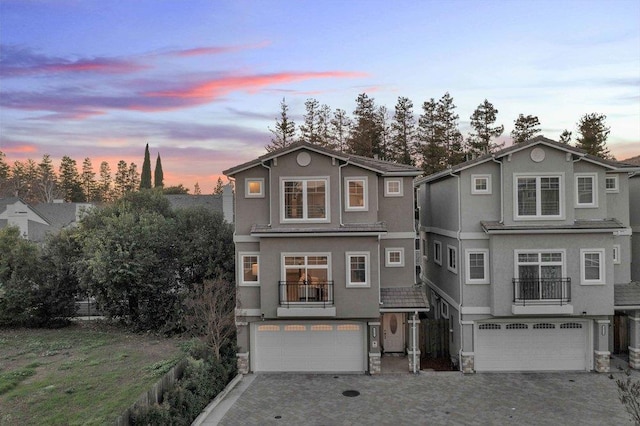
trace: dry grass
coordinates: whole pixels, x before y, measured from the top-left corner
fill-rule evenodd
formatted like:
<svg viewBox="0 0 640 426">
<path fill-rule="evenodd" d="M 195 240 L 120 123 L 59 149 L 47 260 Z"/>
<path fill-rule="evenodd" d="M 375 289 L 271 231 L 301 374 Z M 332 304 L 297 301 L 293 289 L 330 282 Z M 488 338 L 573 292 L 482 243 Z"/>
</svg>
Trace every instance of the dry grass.
<svg viewBox="0 0 640 426">
<path fill-rule="evenodd" d="M 124 332 L 93 321 L 76 323 L 69 327 L 61 329 L 0 329 L 0 425 L 57 425 L 93 425 L 110 423 L 167 370 L 183 356 L 179 340 Z"/>
</svg>

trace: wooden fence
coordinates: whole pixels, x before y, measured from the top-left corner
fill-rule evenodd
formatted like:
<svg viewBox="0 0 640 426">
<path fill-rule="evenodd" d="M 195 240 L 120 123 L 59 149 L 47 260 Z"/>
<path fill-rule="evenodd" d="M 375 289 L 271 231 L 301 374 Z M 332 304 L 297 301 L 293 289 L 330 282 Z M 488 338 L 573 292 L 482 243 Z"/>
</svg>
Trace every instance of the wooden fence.
<svg viewBox="0 0 640 426">
<path fill-rule="evenodd" d="M 436 358 L 449 358 L 449 319 L 421 319 L 420 346 L 420 350 L 423 357 Z"/>
</svg>

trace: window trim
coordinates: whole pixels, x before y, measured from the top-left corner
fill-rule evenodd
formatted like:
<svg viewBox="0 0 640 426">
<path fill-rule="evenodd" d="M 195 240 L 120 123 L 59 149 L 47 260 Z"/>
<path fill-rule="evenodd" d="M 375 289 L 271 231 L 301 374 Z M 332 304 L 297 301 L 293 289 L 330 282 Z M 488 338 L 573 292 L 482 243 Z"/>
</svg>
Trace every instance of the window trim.
<svg viewBox="0 0 640 426">
<path fill-rule="evenodd" d="M 606 175 L 605 178 L 605 189 L 607 193 L 619 193 L 619 176 L 617 175 Z M 607 182 L 608 178 L 613 180 L 615 184 L 613 188 L 608 188 L 607 186 Z"/>
<path fill-rule="evenodd" d="M 452 272 L 456 274 L 458 273 L 458 252 L 457 247 L 449 245 L 447 245 L 447 269 Z M 451 255 L 452 251 L 454 253 L 453 258 Z M 452 258 L 454 261 L 453 267 L 452 264 Z"/>
<path fill-rule="evenodd" d="M 345 205 L 345 211 L 368 211 L 368 177 L 366 176 L 358 177 L 354 176 L 352 177 L 345 177 L 344 183 Z M 349 182 L 359 181 L 362 182 L 363 192 L 363 206 L 350 206 L 350 201 Z"/>
<path fill-rule="evenodd" d="M 613 259 L 613 264 L 621 264 L 621 254 L 620 249 L 621 251 L 621 245 L 619 244 L 614 244 L 613 247 L 612 251 Z"/>
<path fill-rule="evenodd" d="M 575 173 L 575 188 L 574 186 L 575 193 L 575 208 L 598 208 L 598 198 L 597 173 Z M 592 198 L 591 202 L 587 203 L 581 203 L 579 199 L 579 189 L 578 184 L 580 178 L 591 178 L 592 182 Z"/>
<path fill-rule="evenodd" d="M 542 249 L 522 249 L 514 250 L 514 278 L 520 278 L 519 273 L 519 265 L 531 265 L 535 263 L 532 262 L 520 263 L 517 257 L 521 254 L 537 254 L 539 259 L 540 259 L 540 254 L 545 253 L 561 253 L 562 257 L 561 262 L 541 262 L 543 261 L 539 260 L 534 264 L 539 267 L 545 264 L 548 265 L 557 265 L 560 263 L 561 269 L 561 278 L 567 277 L 567 268 L 566 261 L 567 263 L 566 249 L 554 248 L 546 248 Z"/>
<path fill-rule="evenodd" d="M 487 249 L 473 248 L 475 249 L 465 249 L 465 284 L 490 284 L 489 273 L 489 250 Z M 483 263 L 484 275 L 482 279 L 477 279 L 471 278 L 470 273 L 471 268 L 470 265 L 470 258 L 471 254 L 483 254 Z"/>
<path fill-rule="evenodd" d="M 449 306 L 447 302 L 441 299 L 440 306 L 440 314 L 442 318 L 444 318 L 448 319 L 450 315 L 449 308 Z"/>
<path fill-rule="evenodd" d="M 402 197 L 403 195 L 403 179 L 401 178 L 385 178 L 384 181 L 384 196 L 387 197 Z M 399 188 L 397 192 L 395 192 L 389 191 L 389 184 L 393 182 L 398 182 Z"/>
<path fill-rule="evenodd" d="M 265 183 L 265 178 L 245 178 L 245 198 L 265 198 L 265 191 L 264 187 Z M 250 184 L 254 182 L 259 183 L 260 185 L 260 193 L 250 193 Z"/>
<path fill-rule="evenodd" d="M 428 255 L 429 251 L 428 238 L 426 233 L 422 231 L 421 232 L 420 234 L 421 238 L 421 254 L 422 258 L 425 262 L 428 261 Z"/>
<path fill-rule="evenodd" d="M 580 269 L 581 285 L 606 285 L 606 264 L 605 250 L 601 248 L 592 248 L 586 249 L 582 248 L 584 249 L 580 249 Z M 599 260 L 599 279 L 587 279 L 585 271 L 586 266 L 585 257 L 588 254 L 598 254 L 600 259 Z"/>
<path fill-rule="evenodd" d="M 405 263 L 404 248 L 400 247 L 392 247 L 390 248 L 385 248 L 385 267 L 404 267 Z M 391 254 L 397 251 L 400 255 L 400 262 L 392 262 L 390 258 Z"/>
<path fill-rule="evenodd" d="M 346 288 L 371 288 L 370 267 L 370 252 L 362 251 L 350 251 L 345 253 L 345 261 L 346 283 Z M 351 281 L 351 257 L 359 257 L 363 256 L 365 259 L 365 282 L 363 283 L 357 282 L 355 283 Z"/>
<path fill-rule="evenodd" d="M 471 195 L 488 195 L 492 194 L 491 174 L 472 174 L 471 177 Z M 486 189 L 477 189 L 476 185 L 477 181 L 483 180 L 481 179 L 486 179 Z"/>
<path fill-rule="evenodd" d="M 238 280 L 239 286 L 246 287 L 260 287 L 260 252 L 238 252 L 239 265 L 238 266 Z M 257 271 L 257 281 L 246 281 L 244 278 L 244 257 L 256 257 Z"/>
<path fill-rule="evenodd" d="M 514 221 L 541 220 L 565 220 L 565 197 L 564 184 L 565 172 L 559 173 L 513 173 L 513 209 Z M 559 178 L 559 215 L 542 215 L 539 201 L 540 199 L 540 178 L 546 178 L 549 177 L 555 177 Z M 518 215 L 518 178 L 536 178 L 536 215 Z"/>
<path fill-rule="evenodd" d="M 288 176 L 286 177 L 280 177 L 280 223 L 329 223 L 331 219 L 330 216 L 330 176 L 306 176 L 304 177 Z M 324 205 L 325 211 L 325 218 L 311 218 L 305 217 L 305 212 L 308 217 L 306 190 L 306 184 L 303 185 L 303 218 L 286 218 L 285 215 L 286 210 L 285 205 L 285 182 L 300 181 L 304 182 L 313 181 L 325 181 L 325 201 Z"/>
<path fill-rule="evenodd" d="M 434 240 L 433 244 L 434 248 L 433 251 L 434 263 L 435 263 L 441 266 L 442 264 L 442 244 L 439 240 Z"/>
</svg>

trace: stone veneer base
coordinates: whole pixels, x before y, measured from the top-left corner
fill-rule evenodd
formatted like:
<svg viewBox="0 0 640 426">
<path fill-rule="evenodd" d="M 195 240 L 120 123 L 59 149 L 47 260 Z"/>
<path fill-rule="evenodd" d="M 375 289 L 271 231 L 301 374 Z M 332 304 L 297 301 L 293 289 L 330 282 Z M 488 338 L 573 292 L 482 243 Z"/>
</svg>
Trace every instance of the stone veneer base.
<svg viewBox="0 0 640 426">
<path fill-rule="evenodd" d="M 377 375 L 381 373 L 381 354 L 379 353 L 369 353 L 369 374 L 372 375 Z"/>
<path fill-rule="evenodd" d="M 249 374 L 249 353 L 247 352 L 245 353 L 239 353 L 235 356 L 237 356 L 237 369 L 239 374 Z"/>
<path fill-rule="evenodd" d="M 599 373 L 606 373 L 610 371 L 610 351 L 595 351 L 595 371 Z"/>
</svg>

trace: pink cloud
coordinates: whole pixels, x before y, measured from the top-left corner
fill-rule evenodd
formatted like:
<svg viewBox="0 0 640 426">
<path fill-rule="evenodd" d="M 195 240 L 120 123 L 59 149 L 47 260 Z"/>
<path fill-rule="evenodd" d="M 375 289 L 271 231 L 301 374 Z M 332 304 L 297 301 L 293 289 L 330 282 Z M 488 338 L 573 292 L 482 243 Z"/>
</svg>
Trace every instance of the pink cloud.
<svg viewBox="0 0 640 426">
<path fill-rule="evenodd" d="M 271 42 L 264 42 L 251 45 L 227 46 L 219 46 L 199 47 L 173 51 L 168 53 L 171 55 L 182 57 L 209 55 L 216 55 L 218 54 L 234 52 L 251 49 L 262 48 L 268 46 Z"/>
</svg>

